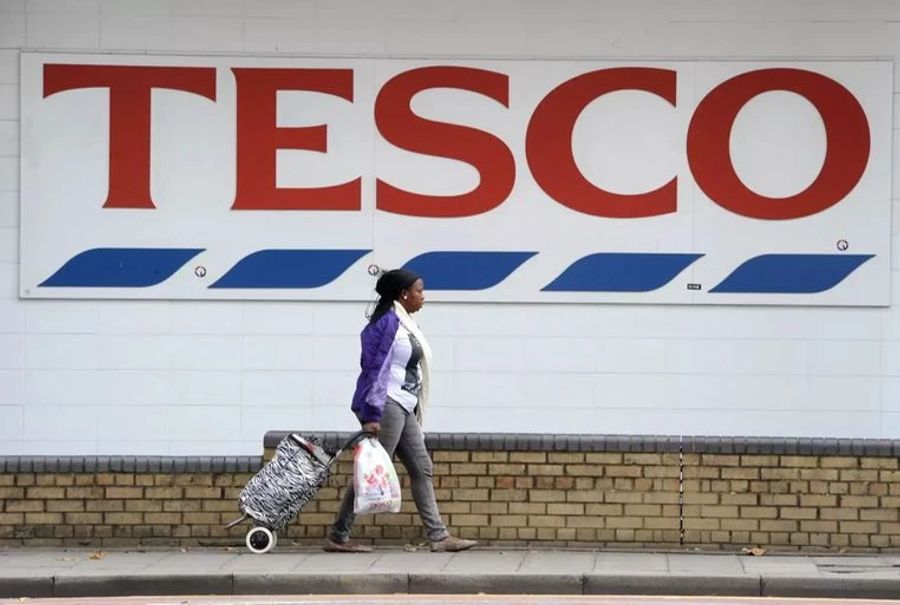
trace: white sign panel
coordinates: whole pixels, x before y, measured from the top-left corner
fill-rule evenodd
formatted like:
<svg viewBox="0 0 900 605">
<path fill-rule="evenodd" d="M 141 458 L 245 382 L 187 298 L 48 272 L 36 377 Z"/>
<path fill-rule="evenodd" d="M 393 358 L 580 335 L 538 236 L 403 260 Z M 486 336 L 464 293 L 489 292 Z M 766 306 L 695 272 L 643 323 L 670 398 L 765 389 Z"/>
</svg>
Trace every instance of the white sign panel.
<svg viewBox="0 0 900 605">
<path fill-rule="evenodd" d="M 330 59 L 22 53 L 21 296 L 25 297 L 352 300 L 369 299 L 376 268 L 407 267 L 423 276 L 431 300 L 466 301 L 849 305 L 889 305 L 892 70 L 890 62 L 640 62 Z"/>
</svg>

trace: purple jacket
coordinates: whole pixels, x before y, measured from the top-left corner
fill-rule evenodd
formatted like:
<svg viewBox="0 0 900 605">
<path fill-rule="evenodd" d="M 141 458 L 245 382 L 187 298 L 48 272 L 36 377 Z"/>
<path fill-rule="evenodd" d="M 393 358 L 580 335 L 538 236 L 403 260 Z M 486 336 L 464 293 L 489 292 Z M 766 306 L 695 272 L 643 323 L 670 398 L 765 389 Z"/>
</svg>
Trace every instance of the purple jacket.
<svg viewBox="0 0 900 605">
<path fill-rule="evenodd" d="M 369 323 L 361 332 L 361 349 L 360 364 L 361 370 L 354 395 L 351 408 L 361 423 L 380 422 L 387 397 L 387 387 L 390 373 L 391 349 L 400 323 L 395 311 L 390 309 L 374 323 Z"/>
</svg>

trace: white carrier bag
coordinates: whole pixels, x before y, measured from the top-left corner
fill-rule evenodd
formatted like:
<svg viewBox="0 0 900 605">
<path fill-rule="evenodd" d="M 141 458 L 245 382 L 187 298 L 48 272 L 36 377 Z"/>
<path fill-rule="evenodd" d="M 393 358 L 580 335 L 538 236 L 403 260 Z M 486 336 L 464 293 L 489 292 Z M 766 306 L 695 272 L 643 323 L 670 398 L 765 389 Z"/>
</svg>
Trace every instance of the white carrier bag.
<svg viewBox="0 0 900 605">
<path fill-rule="evenodd" d="M 354 457 L 354 487 L 355 493 L 354 510 L 356 514 L 399 512 L 401 505 L 401 495 L 400 484 L 396 471 L 389 455 L 380 443 L 375 438 L 363 438 L 356 446 Z"/>
</svg>

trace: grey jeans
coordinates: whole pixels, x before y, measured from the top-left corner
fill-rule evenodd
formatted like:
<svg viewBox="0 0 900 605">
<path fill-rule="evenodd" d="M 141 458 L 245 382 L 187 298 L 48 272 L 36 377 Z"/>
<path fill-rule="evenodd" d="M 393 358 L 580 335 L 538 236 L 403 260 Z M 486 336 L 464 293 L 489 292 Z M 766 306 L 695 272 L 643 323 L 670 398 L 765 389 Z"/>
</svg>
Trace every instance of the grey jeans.
<svg viewBox="0 0 900 605">
<path fill-rule="evenodd" d="M 434 541 L 441 540 L 449 535 L 440 515 L 434 494 L 433 479 L 433 465 L 425 446 L 424 437 L 414 413 L 409 413 L 397 403 L 388 400 L 383 411 L 379 441 L 392 458 L 395 452 L 410 476 L 412 495 L 429 540 Z M 355 493 L 352 481 L 344 495 L 338 515 L 329 533 L 329 538 L 333 541 L 341 543 L 348 541 L 355 516 L 353 512 Z"/>
</svg>

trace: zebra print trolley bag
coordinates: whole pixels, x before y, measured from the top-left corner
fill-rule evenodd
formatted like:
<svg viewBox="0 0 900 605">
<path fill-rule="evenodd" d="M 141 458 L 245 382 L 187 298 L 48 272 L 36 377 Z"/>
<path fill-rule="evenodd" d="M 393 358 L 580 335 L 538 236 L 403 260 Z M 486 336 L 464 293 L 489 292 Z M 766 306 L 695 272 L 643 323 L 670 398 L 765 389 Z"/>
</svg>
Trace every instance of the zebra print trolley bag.
<svg viewBox="0 0 900 605">
<path fill-rule="evenodd" d="M 249 519 L 253 521 L 253 527 L 246 533 L 245 544 L 252 553 L 262 554 L 271 550 L 277 545 L 277 532 L 285 528 L 315 496 L 328 479 L 332 466 L 344 450 L 369 433 L 361 431 L 352 436 L 338 451 L 331 456 L 319 445 L 294 433 L 287 436 L 277 446 L 274 457 L 255 475 L 246 484 L 239 497 L 239 506 L 242 516 L 229 523 L 226 527 L 233 527 Z"/>
</svg>

